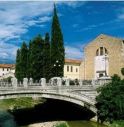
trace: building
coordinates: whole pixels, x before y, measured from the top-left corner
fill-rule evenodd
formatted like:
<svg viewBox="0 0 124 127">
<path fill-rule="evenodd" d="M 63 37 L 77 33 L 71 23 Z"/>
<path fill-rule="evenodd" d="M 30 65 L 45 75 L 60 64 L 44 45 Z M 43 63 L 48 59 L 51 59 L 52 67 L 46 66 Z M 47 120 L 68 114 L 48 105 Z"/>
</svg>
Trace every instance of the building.
<svg viewBox="0 0 124 127">
<path fill-rule="evenodd" d="M 13 75 L 15 72 L 15 65 L 13 64 L 0 64 L 0 77 L 6 77 L 7 74 L 7 76 L 10 75 L 10 76 Z"/>
<path fill-rule="evenodd" d="M 67 59 L 65 59 L 64 72 L 64 77 L 66 77 L 72 79 L 80 79 L 80 72 L 81 68 L 80 70 L 81 60 Z"/>
<path fill-rule="evenodd" d="M 121 70 L 124 66 L 124 40 L 122 39 L 117 38 L 110 36 L 102 34 L 88 44 L 84 49 L 84 60 L 82 62 L 83 64 L 83 68 L 82 79 L 96 79 L 105 76 L 109 76 L 109 77 L 115 74 L 117 74 L 121 77 L 122 77 Z"/>
</svg>

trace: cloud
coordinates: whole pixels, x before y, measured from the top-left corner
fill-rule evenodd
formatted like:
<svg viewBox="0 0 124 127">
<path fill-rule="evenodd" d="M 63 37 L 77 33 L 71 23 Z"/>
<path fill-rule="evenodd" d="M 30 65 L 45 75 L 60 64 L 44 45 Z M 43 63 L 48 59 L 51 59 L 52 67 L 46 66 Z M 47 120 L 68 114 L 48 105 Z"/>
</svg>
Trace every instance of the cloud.
<svg viewBox="0 0 124 127">
<path fill-rule="evenodd" d="M 24 34 L 26 34 L 31 26 L 45 27 L 45 23 L 49 22 L 51 19 L 50 13 L 51 15 L 53 8 L 53 2 L 26 2 L 20 1 L 22 2 L 0 2 L 0 59 L 15 59 L 16 54 L 16 50 L 20 47 L 17 46 L 21 39 Z M 16 43 L 14 42 L 17 41 Z M 12 44 L 13 43 L 15 44 Z"/>
<path fill-rule="evenodd" d="M 76 28 L 80 25 L 78 24 L 73 24 L 72 27 L 74 28 Z"/>
<path fill-rule="evenodd" d="M 16 54 L 16 52 L 19 47 L 12 44 L 5 43 L 1 41 L 0 42 L 0 62 L 2 58 L 3 59 L 9 60 L 12 59 L 10 60 L 15 60 Z"/>
<path fill-rule="evenodd" d="M 69 46 L 65 46 L 66 59 L 67 58 L 78 59 L 82 59 L 83 55 L 83 53 L 81 49 L 77 47 Z"/>
<path fill-rule="evenodd" d="M 64 4 L 70 7 L 75 8 L 79 7 L 87 3 L 85 2 L 87 1 L 62 1 L 57 3 Z"/>
<path fill-rule="evenodd" d="M 46 2 L 42 1 L 31 1 L 33 2 L 27 1 L 5 1 L 0 1 L 0 47 L 0 59 L 2 58 L 11 59 L 9 58 L 15 59 L 16 50 L 19 48 L 18 46 L 20 43 L 22 39 L 23 35 L 26 35 L 24 34 L 28 33 L 30 27 L 34 26 L 39 27 L 45 27 L 47 22 L 49 22 L 51 19 L 51 14 L 53 10 L 53 1 Z M 63 1 L 65 2 L 57 2 L 57 4 L 64 4 L 70 7 L 75 8 L 80 6 L 86 2 L 81 2 L 71 1 L 67 2 Z M 70 52 L 75 49 L 72 49 L 68 47 L 68 48 Z M 2 48 L 1 48 L 3 44 L 4 47 Z M 60 16 L 63 14 L 59 14 Z M 5 48 L 5 47 L 7 47 L 9 48 Z M 76 57 L 76 52 L 75 55 Z M 79 53 L 78 51 L 77 53 Z"/>
<path fill-rule="evenodd" d="M 118 19 L 123 20 L 124 20 L 124 13 L 122 14 L 120 14 L 118 15 Z"/>
</svg>

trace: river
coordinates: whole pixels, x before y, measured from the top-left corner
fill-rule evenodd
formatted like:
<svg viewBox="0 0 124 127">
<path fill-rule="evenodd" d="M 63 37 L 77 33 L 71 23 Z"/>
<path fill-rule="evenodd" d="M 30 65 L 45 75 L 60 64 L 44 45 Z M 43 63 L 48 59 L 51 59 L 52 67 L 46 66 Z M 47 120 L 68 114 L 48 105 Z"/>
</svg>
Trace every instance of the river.
<svg viewBox="0 0 124 127">
<path fill-rule="evenodd" d="M 17 127 L 16 122 L 14 119 L 14 118 L 11 114 L 6 111 L 0 111 L 0 127 Z M 66 121 L 69 126 L 70 127 L 107 127 L 104 125 L 98 124 L 94 122 L 88 121 Z M 46 126 L 39 126 L 41 127 L 50 127 L 48 123 L 51 123 L 49 122 L 44 125 Z M 17 126 L 20 127 L 30 127 L 30 125 L 25 125 L 27 126 Z M 38 127 L 38 126 L 34 126 L 37 127 Z M 33 125 L 32 127 L 34 127 Z"/>
<path fill-rule="evenodd" d="M 60 120 L 66 121 L 67 125 L 70 127 L 107 127 L 103 125 L 97 125 L 97 123 L 89 121 L 89 119 L 93 117 L 95 115 L 89 110 L 87 110 L 87 109 L 77 105 L 67 102 L 56 100 L 51 100 L 51 99 L 44 102 L 45 103 L 38 104 L 34 107 L 30 108 L 17 109 L 13 110 L 10 112 L 3 110 L 0 111 L 0 127 L 31 127 L 28 125 L 32 125 L 31 126 L 35 123 L 37 124 L 33 127 L 52 127 L 46 123 L 52 123 L 48 121 L 62 121 Z M 39 126 L 38 123 L 42 124 Z M 45 123 L 45 126 L 44 125 Z"/>
</svg>

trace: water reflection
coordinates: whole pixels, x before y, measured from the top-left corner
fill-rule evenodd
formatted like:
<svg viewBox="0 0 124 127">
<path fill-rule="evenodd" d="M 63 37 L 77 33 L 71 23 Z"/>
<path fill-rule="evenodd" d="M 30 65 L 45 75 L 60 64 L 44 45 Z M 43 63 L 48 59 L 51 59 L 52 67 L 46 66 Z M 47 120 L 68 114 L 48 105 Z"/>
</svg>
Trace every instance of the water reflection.
<svg viewBox="0 0 124 127">
<path fill-rule="evenodd" d="M 16 127 L 16 122 L 15 124 L 14 118 L 9 112 L 5 111 L 2 111 L 1 109 L 0 114 L 0 127 Z"/>
</svg>

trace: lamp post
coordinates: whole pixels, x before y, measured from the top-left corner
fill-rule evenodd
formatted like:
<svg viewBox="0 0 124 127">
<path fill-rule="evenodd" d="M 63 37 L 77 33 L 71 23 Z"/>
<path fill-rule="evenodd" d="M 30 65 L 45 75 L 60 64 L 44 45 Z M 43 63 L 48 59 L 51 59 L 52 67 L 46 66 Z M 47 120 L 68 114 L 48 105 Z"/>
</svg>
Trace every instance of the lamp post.
<svg viewBox="0 0 124 127">
<path fill-rule="evenodd" d="M 59 64 L 59 60 L 56 60 L 55 65 L 54 63 L 56 77 L 60 75 L 58 75 L 57 67 L 61 67 L 60 62 Z"/>
</svg>

